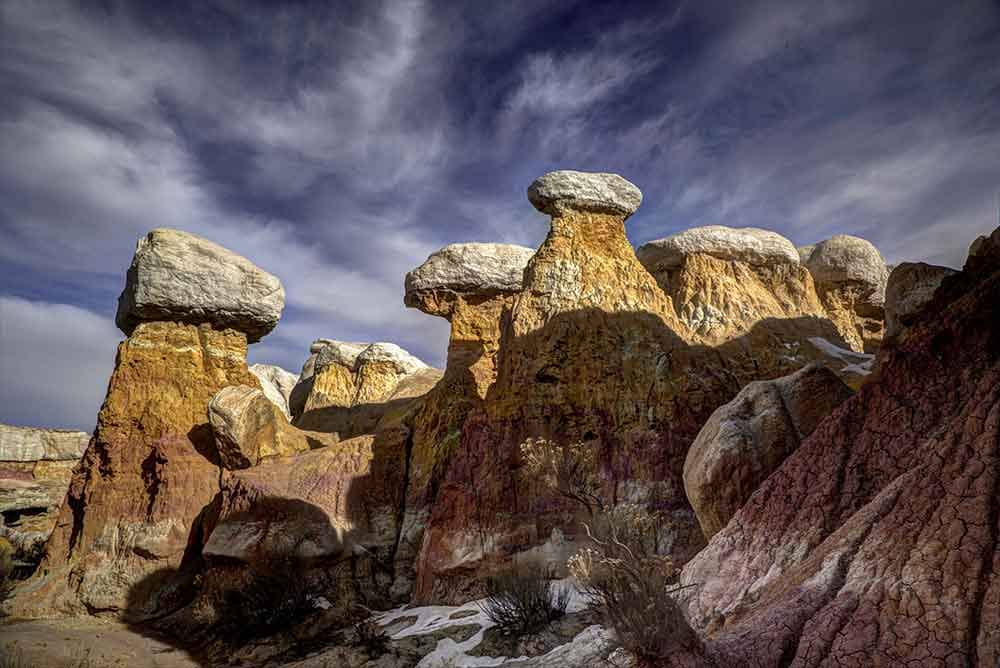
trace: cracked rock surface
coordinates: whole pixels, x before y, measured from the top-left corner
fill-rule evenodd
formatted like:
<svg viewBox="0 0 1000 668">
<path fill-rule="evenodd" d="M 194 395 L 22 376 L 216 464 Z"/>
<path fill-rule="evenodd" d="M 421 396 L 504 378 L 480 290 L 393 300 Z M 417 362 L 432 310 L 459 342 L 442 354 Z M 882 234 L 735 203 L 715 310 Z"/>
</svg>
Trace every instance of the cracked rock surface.
<svg viewBox="0 0 1000 668">
<path fill-rule="evenodd" d="M 945 282 L 905 338 L 884 348 L 878 377 L 833 412 L 757 490 L 723 530 L 683 570 L 682 583 L 695 585 L 682 597 L 691 623 L 707 637 L 706 648 L 716 665 L 813 666 L 996 666 L 1000 657 L 1000 301 L 1000 229 L 978 247 L 961 274 Z"/>
</svg>

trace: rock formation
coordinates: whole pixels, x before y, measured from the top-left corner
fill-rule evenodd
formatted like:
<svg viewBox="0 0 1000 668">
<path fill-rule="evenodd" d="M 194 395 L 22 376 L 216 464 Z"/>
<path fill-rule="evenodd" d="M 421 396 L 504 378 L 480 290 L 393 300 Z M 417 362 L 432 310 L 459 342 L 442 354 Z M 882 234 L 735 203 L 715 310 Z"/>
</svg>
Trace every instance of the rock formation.
<svg viewBox="0 0 1000 668">
<path fill-rule="evenodd" d="M 812 365 L 789 376 L 773 380 L 752 382 L 742 389 L 732 401 L 720 407 L 713 413 L 688 450 L 684 466 L 684 488 L 707 540 L 725 526 L 761 482 L 783 462 L 815 428 L 819 421 L 850 396 L 852 392 L 837 375 L 822 366 Z"/>
<path fill-rule="evenodd" d="M 116 323 L 129 336 L 139 323 L 157 321 L 212 325 L 221 330 L 229 328 L 244 333 L 250 343 L 257 341 L 277 325 L 284 303 L 284 289 L 276 277 L 262 270 L 248 260 L 210 241 L 189 233 L 161 227 L 152 231 L 138 243 L 132 264 L 128 271 L 126 285 L 119 299 Z"/>
<path fill-rule="evenodd" d="M 260 338 L 275 323 L 282 306 L 283 292 L 277 279 L 222 248 L 189 234 L 159 229 L 140 241 L 120 303 L 119 320 L 129 337 L 122 342 L 93 437 L 74 475 L 37 575 L 21 589 L 11 606 L 14 613 L 26 616 L 124 611 L 130 596 L 144 599 L 130 589 L 153 571 L 179 566 L 195 519 L 219 491 L 218 455 L 206 414 L 207 403 L 221 388 L 232 385 L 259 386 L 246 364 L 247 340 Z M 149 592 L 148 606 L 154 607 L 156 592 Z"/>
<path fill-rule="evenodd" d="M 884 260 L 876 248 L 867 240 L 848 235 L 837 235 L 816 245 L 806 264 L 813 277 L 819 297 L 829 317 L 836 324 L 841 335 L 855 351 L 873 352 L 880 342 L 883 332 L 885 293 L 888 271 Z"/>
<path fill-rule="evenodd" d="M 266 397 L 281 409 L 287 419 L 291 419 L 289 404 L 292 391 L 299 380 L 298 376 L 276 365 L 264 364 L 254 364 L 249 367 L 250 372 L 256 376 Z"/>
<path fill-rule="evenodd" d="M 635 254 L 673 302 L 673 306 L 681 320 L 704 341 L 715 345 L 745 334 L 756 324 L 767 318 L 783 319 L 805 317 L 826 318 L 826 313 L 817 296 L 810 273 L 800 265 L 798 252 L 790 241 L 773 232 L 754 228 L 731 228 L 723 226 L 710 226 L 691 229 L 641 246 Z"/>
<path fill-rule="evenodd" d="M 311 347 L 311 355 L 305 364 L 299 381 L 291 395 L 293 423 L 300 428 L 334 434 L 343 439 L 372 433 L 383 415 L 404 403 L 399 397 L 392 399 L 397 389 L 407 378 L 417 375 L 439 378 L 441 374 L 395 344 L 387 343 L 353 343 L 320 338 Z"/>
<path fill-rule="evenodd" d="M 208 419 L 214 435 L 220 465 L 225 469 L 234 470 L 255 466 L 263 461 L 278 457 L 285 457 L 336 442 L 336 438 L 330 435 L 304 431 L 291 426 L 278 406 L 268 399 L 261 389 L 245 386 L 230 386 L 219 391 L 208 403 Z"/>
<path fill-rule="evenodd" d="M 683 591 L 688 618 L 707 638 L 706 648 L 713 665 L 848 665 L 995 666 L 1000 659 L 1000 322 L 1000 228 L 971 255 L 962 273 L 945 280 L 906 335 L 884 348 L 878 377 L 834 411 L 759 488 L 702 552 L 683 569 L 682 583 L 698 585 Z"/>
<path fill-rule="evenodd" d="M 932 265 L 920 262 L 914 263 L 907 262 L 897 265 L 890 274 L 887 282 L 885 302 L 885 334 L 887 338 L 898 336 L 911 324 L 926 304 L 931 301 L 937 288 L 946 277 L 955 274 L 955 270 L 945 267 Z"/>
<path fill-rule="evenodd" d="M 14 558 L 21 561 L 35 560 L 42 542 L 47 539 L 55 523 L 59 507 L 66 494 L 73 468 L 82 455 L 90 438 L 85 432 L 0 425 L 0 536 L 4 536 L 15 546 Z"/>
</svg>

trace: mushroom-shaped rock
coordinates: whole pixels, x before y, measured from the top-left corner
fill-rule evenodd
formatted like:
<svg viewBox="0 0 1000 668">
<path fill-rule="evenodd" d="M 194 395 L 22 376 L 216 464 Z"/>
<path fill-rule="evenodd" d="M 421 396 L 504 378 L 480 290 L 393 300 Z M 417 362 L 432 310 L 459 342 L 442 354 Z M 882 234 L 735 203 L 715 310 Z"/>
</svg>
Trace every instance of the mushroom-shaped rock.
<svg viewBox="0 0 1000 668">
<path fill-rule="evenodd" d="M 213 396 L 208 405 L 208 417 L 215 439 L 221 465 L 226 469 L 233 470 L 255 466 L 265 459 L 290 455 L 310 449 L 310 438 L 319 445 L 326 439 L 330 444 L 336 441 L 320 434 L 313 434 L 297 429 L 289 424 L 280 408 L 267 398 L 262 390 L 247 386 L 229 386 L 221 390 Z"/>
<path fill-rule="evenodd" d="M 535 249 L 511 244 L 487 243 L 458 243 L 446 246 L 430 255 L 424 263 L 407 274 L 405 280 L 405 304 L 432 314 L 447 317 L 450 313 L 450 304 L 457 295 L 484 297 L 519 292 L 522 288 L 524 270 Z"/>
<path fill-rule="evenodd" d="M 281 409 L 287 418 L 290 419 L 289 402 L 292 390 L 298 381 L 298 376 L 276 365 L 264 364 L 253 364 L 248 368 L 259 380 L 265 396 Z"/>
<path fill-rule="evenodd" d="M 528 198 L 535 208 L 550 215 L 557 215 L 566 209 L 615 214 L 628 217 L 641 205 L 642 194 L 638 187 L 619 175 L 610 173 L 595 173 L 570 170 L 560 170 L 547 173 L 534 181 L 528 189 Z"/>
<path fill-rule="evenodd" d="M 899 334 L 914 321 L 916 317 L 926 304 L 932 299 L 937 288 L 945 278 L 958 272 L 947 267 L 932 265 L 920 262 L 913 263 L 905 262 L 896 266 L 889 276 L 886 289 L 885 306 L 886 337 L 893 337 Z"/>
<path fill-rule="evenodd" d="M 859 237 L 848 235 L 836 235 L 828 239 L 818 243 L 808 259 L 807 266 L 817 285 L 835 286 L 845 284 L 859 284 L 869 291 L 871 304 L 883 304 L 887 274 L 886 264 L 876 247 L 868 241 Z"/>
<path fill-rule="evenodd" d="M 284 304 L 284 290 L 278 278 L 263 270 L 247 259 L 213 242 L 193 234 L 161 227 L 152 231 L 138 242 L 131 266 L 127 274 L 126 285 L 119 298 L 116 324 L 127 334 L 131 334 L 139 323 L 153 321 L 181 322 L 192 324 L 210 324 L 219 329 L 229 328 L 245 333 L 249 342 L 257 341 L 273 329 L 280 317 Z"/>
<path fill-rule="evenodd" d="M 833 372 L 819 365 L 811 365 L 789 376 L 773 380 L 752 382 L 739 392 L 735 398 L 715 411 L 694 440 L 685 459 L 683 477 L 685 490 L 707 540 L 722 529 L 764 479 L 781 464 L 834 408 L 851 396 L 852 392 Z"/>
<path fill-rule="evenodd" d="M 734 228 L 718 225 L 713 225 L 688 229 L 673 235 L 646 243 L 638 249 L 637 256 L 644 266 L 653 274 L 660 270 L 680 266 L 688 255 L 703 254 L 727 261 L 738 261 L 754 266 L 765 266 L 777 264 L 799 264 L 799 254 L 794 245 L 788 239 L 772 231 L 756 228 Z"/>
</svg>

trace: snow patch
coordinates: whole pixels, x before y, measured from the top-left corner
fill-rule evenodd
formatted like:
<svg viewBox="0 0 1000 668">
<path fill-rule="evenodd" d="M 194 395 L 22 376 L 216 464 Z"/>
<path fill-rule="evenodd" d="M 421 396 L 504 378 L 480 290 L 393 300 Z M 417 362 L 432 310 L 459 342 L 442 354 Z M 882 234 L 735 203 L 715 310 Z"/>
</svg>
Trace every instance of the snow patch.
<svg viewBox="0 0 1000 668">
<path fill-rule="evenodd" d="M 841 373 L 851 373 L 864 376 L 871 374 L 876 355 L 857 352 L 840 347 L 821 337 L 811 337 L 807 340 L 824 354 L 842 362 L 846 365 L 841 369 Z"/>
</svg>

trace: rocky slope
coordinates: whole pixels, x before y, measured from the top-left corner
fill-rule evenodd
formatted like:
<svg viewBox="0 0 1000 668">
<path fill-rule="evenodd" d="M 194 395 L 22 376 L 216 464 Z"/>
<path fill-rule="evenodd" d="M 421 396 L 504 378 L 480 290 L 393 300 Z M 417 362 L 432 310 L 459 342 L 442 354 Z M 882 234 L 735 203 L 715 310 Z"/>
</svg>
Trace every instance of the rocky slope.
<svg viewBox="0 0 1000 668">
<path fill-rule="evenodd" d="M 995 666 L 1000 659 L 1000 349 L 1000 233 L 998 229 L 969 259 L 962 273 L 945 279 L 905 337 L 883 350 L 879 375 L 830 415 L 780 468 L 763 483 L 731 521 L 684 569 L 682 582 L 692 584 L 685 601 L 690 621 L 707 637 L 708 658 L 716 665 L 804 666 L 847 665 Z"/>
</svg>

